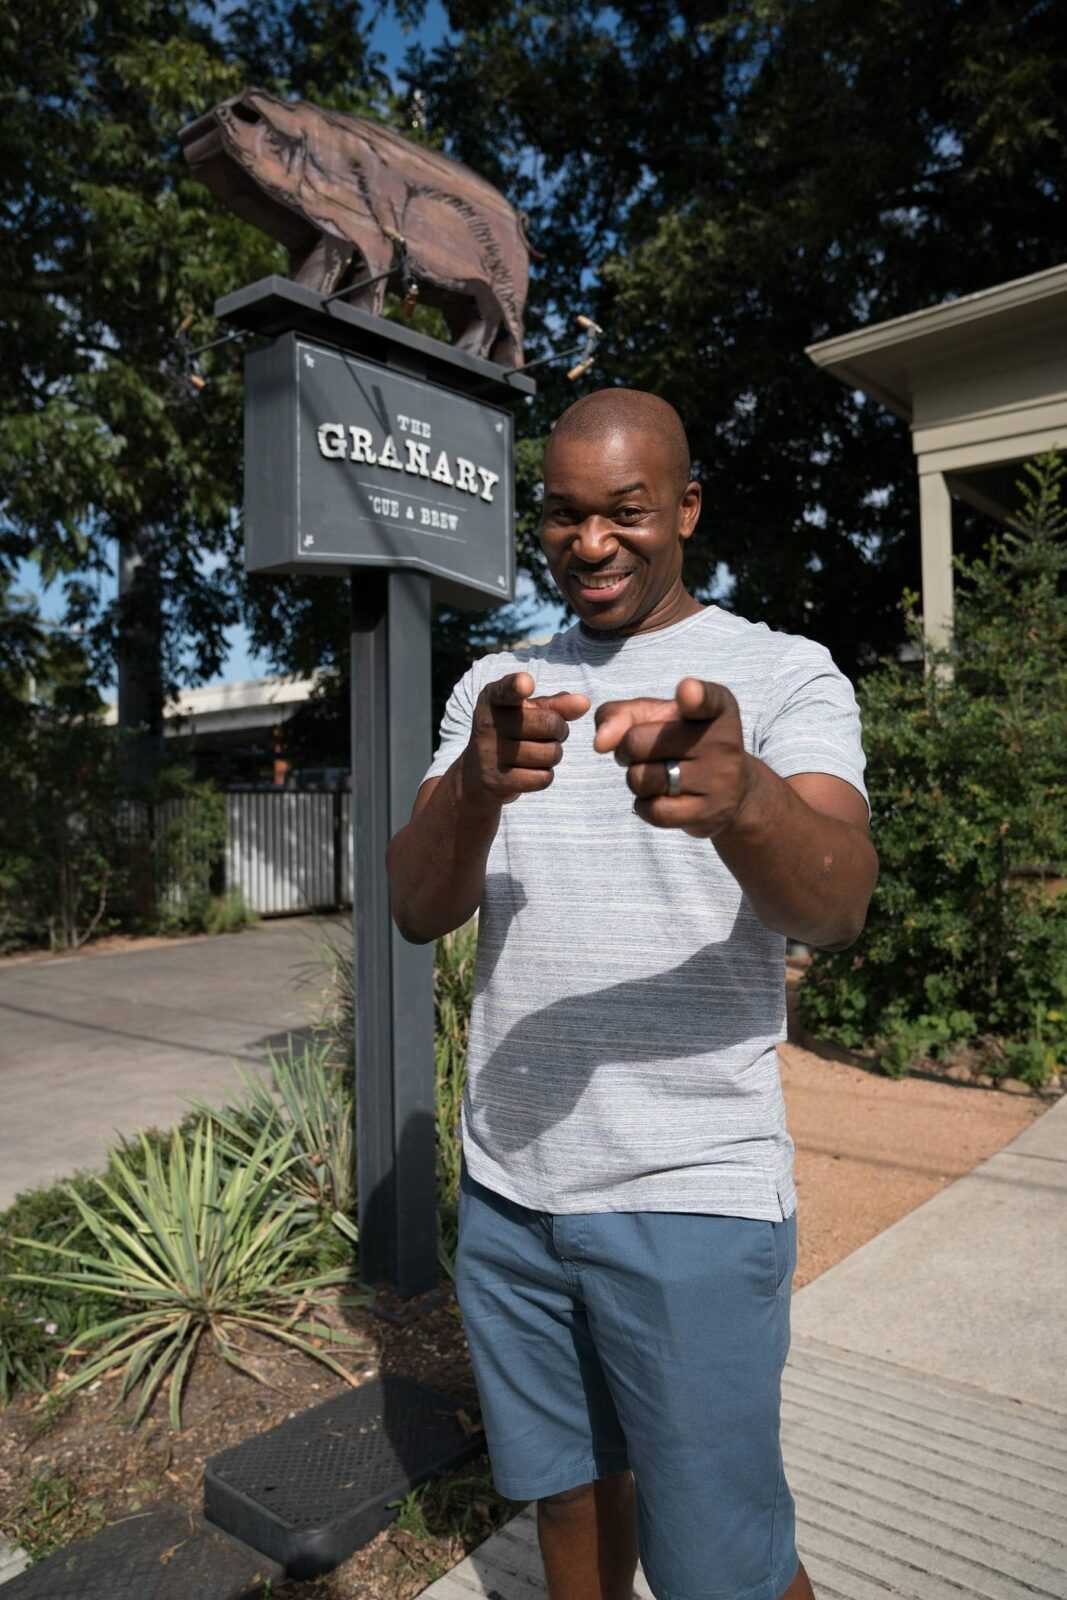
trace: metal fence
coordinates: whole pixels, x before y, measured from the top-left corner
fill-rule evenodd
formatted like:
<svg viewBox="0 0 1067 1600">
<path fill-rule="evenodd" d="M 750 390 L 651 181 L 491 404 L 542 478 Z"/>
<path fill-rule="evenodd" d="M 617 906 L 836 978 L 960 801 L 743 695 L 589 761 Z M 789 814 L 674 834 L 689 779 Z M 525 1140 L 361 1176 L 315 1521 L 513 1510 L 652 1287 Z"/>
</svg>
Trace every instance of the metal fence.
<svg viewBox="0 0 1067 1600">
<path fill-rule="evenodd" d="M 351 793 L 337 789 L 297 790 L 251 788 L 226 790 L 226 840 L 222 860 L 214 864 L 211 877 L 215 887 L 240 890 L 247 906 L 261 916 L 339 909 L 352 904 Z M 168 878 L 158 843 L 192 800 L 176 799 L 157 803 L 153 811 L 143 802 L 122 801 L 117 816 L 119 836 L 129 863 L 141 852 L 149 882 L 154 879 L 157 903 L 176 911 L 181 891 Z"/>
<path fill-rule="evenodd" d="M 237 789 L 226 791 L 227 839 L 225 854 L 225 881 L 227 889 L 239 889 L 250 909 L 263 916 L 339 908 L 352 903 L 353 881 L 351 850 L 351 793 L 343 790 L 278 790 Z"/>
</svg>

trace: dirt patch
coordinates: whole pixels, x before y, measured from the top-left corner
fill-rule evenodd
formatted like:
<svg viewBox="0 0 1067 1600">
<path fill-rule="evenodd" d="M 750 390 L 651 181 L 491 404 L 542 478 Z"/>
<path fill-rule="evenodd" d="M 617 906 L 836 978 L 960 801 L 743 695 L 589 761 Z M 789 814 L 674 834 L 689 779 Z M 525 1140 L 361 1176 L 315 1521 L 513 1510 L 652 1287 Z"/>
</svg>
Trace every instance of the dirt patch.
<svg viewBox="0 0 1067 1600">
<path fill-rule="evenodd" d="M 51 1420 L 34 1397 L 22 1396 L 0 1413 L 0 1536 L 12 1542 L 28 1542 L 20 1532 L 28 1505 L 59 1504 L 65 1521 L 54 1529 L 61 1544 L 165 1497 L 193 1510 L 202 1509 L 204 1463 L 209 1457 L 346 1390 L 346 1383 L 309 1357 L 251 1331 L 242 1338 L 242 1354 L 267 1382 L 261 1385 L 226 1364 L 203 1339 L 187 1380 L 181 1432 L 169 1429 L 167 1393 L 160 1393 L 139 1428 L 131 1426 L 135 1397 L 115 1409 L 116 1378 L 75 1394 Z M 390 1371 L 418 1378 L 453 1396 L 473 1430 L 479 1427 L 478 1403 L 459 1312 L 450 1292 L 407 1301 L 380 1290 L 374 1303 L 399 1321 L 389 1321 L 367 1309 L 331 1307 L 327 1320 L 362 1339 L 360 1350 L 332 1349 L 357 1386 Z M 428 1540 L 391 1528 L 369 1543 L 335 1574 L 317 1584 L 288 1584 L 274 1595 L 329 1594 L 349 1600 L 370 1595 L 406 1600 L 424 1587 L 434 1573 L 455 1564 L 516 1508 L 501 1501 L 499 1516 L 479 1515 L 466 1545 L 446 1530 Z"/>
<path fill-rule="evenodd" d="M 867 1058 L 802 1037 L 794 1028 L 782 1054 L 782 1075 L 790 1129 L 797 1147 L 799 1259 L 795 1288 L 810 1281 L 1007 1143 L 1050 1103 L 1017 1085 L 982 1087 L 925 1074 L 894 1081 L 877 1074 Z M 0 1414 L 0 1532 L 17 1539 L 20 1509 L 48 1473 L 75 1487 L 68 1500 L 107 1522 L 163 1496 L 199 1510 L 205 1458 L 345 1389 L 343 1383 L 309 1358 L 256 1335 L 247 1337 L 248 1353 L 273 1387 L 263 1387 L 229 1367 L 204 1344 L 190 1373 L 182 1432 L 172 1435 L 166 1421 L 166 1397 L 161 1395 L 139 1430 L 129 1427 L 132 1404 L 113 1412 L 114 1382 L 75 1397 L 45 1432 L 33 1401 L 24 1396 Z M 409 1600 L 476 1546 L 516 1509 L 493 1493 L 485 1457 L 461 1470 L 463 1515 L 428 1508 L 419 1531 L 395 1525 L 383 1531 L 328 1577 L 312 1584 L 288 1583 L 275 1593 L 279 1600 L 314 1594 L 337 1600 Z M 479 1407 L 458 1308 L 448 1289 L 407 1303 L 383 1291 L 375 1303 L 399 1322 L 380 1317 L 365 1308 L 331 1313 L 363 1341 L 359 1352 L 338 1352 L 358 1385 L 382 1371 L 412 1375 L 452 1395 L 476 1428 Z M 801 969 L 794 962 L 789 979 L 793 988 Z M 447 1503 L 448 1479 L 440 1487 Z"/>
</svg>

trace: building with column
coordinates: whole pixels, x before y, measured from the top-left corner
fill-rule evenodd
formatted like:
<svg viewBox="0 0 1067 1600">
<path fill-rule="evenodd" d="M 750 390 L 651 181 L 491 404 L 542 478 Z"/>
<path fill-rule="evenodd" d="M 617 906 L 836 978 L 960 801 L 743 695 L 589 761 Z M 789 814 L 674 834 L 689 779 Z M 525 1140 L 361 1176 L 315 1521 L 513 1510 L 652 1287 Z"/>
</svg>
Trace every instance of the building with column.
<svg viewBox="0 0 1067 1600">
<path fill-rule="evenodd" d="M 947 643 L 953 619 L 952 501 L 959 499 L 1004 522 L 1019 504 L 1015 486 L 1024 460 L 1054 448 L 1067 448 L 1067 263 L 989 289 L 810 345 L 805 352 L 816 365 L 890 409 L 910 426 L 919 480 L 924 628 L 931 644 Z"/>
</svg>

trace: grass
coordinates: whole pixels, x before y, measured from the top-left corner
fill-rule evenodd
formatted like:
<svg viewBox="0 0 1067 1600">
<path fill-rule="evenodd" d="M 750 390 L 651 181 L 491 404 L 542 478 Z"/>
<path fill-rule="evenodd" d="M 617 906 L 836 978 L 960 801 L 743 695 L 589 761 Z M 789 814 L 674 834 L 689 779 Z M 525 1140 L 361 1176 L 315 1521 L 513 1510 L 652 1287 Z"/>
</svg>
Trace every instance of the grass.
<svg viewBox="0 0 1067 1600">
<path fill-rule="evenodd" d="M 32 1478 L 26 1497 L 0 1525 L 0 1531 L 6 1541 L 25 1552 L 32 1565 L 75 1540 L 91 1536 L 101 1530 L 107 1522 L 101 1503 L 86 1498 L 84 1494 L 70 1479 L 59 1473 L 44 1473 Z"/>
<path fill-rule="evenodd" d="M 398 1510 L 393 1526 L 420 1541 L 429 1542 L 444 1538 L 461 1540 L 465 1548 L 471 1549 L 513 1518 L 522 1508 L 522 1504 L 501 1496 L 494 1488 L 488 1456 L 482 1455 L 453 1472 L 429 1480 L 400 1500 L 387 1503 Z"/>
</svg>

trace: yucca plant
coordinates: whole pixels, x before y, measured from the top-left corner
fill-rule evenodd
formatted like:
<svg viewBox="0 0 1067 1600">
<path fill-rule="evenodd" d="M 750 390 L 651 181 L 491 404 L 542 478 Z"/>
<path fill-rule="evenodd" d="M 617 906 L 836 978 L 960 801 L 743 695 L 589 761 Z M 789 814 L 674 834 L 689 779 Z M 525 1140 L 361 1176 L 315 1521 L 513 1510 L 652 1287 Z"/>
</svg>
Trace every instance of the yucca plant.
<svg viewBox="0 0 1067 1600">
<path fill-rule="evenodd" d="M 347 1268 L 299 1277 L 294 1266 L 305 1249 L 306 1209 L 283 1189 L 286 1172 L 302 1158 L 292 1150 L 295 1131 L 264 1128 L 245 1162 L 229 1165 L 221 1161 L 210 1121 L 198 1128 L 187 1151 L 179 1131 L 174 1132 L 166 1159 L 145 1140 L 143 1177 L 117 1153 L 112 1156 L 109 1178 L 95 1178 L 110 1205 L 98 1212 L 72 1187 L 70 1194 L 96 1246 L 92 1251 L 19 1238 L 16 1244 L 65 1259 L 70 1266 L 54 1273 L 12 1273 L 12 1279 L 104 1294 L 130 1309 L 84 1330 L 66 1352 L 69 1357 L 103 1339 L 87 1363 L 55 1391 L 60 1399 L 110 1371 L 124 1369 L 119 1401 L 142 1385 L 134 1422 L 139 1422 L 169 1374 L 171 1425 L 180 1429 L 183 1388 L 201 1336 L 209 1332 L 222 1358 L 258 1381 L 265 1381 L 243 1357 L 234 1337 L 241 1328 L 273 1337 L 315 1358 L 347 1381 L 351 1377 L 335 1359 L 310 1340 L 316 1337 L 359 1347 L 361 1340 L 301 1316 L 317 1307 L 316 1291 L 349 1278 Z"/>
<path fill-rule="evenodd" d="M 260 1138 L 291 1134 L 293 1157 L 281 1180 L 301 1206 L 313 1208 L 326 1217 L 338 1211 L 347 1217 L 355 1212 L 354 1130 L 352 1092 L 347 1078 L 330 1063 L 330 1046 L 324 1043 L 294 1051 L 291 1039 L 285 1056 L 269 1053 L 268 1059 L 278 1100 L 263 1077 L 236 1068 L 245 1089 L 243 1102 L 219 1110 L 199 1101 L 190 1102 L 199 1115 L 218 1124 L 226 1153 L 235 1160 L 248 1161 Z"/>
</svg>

